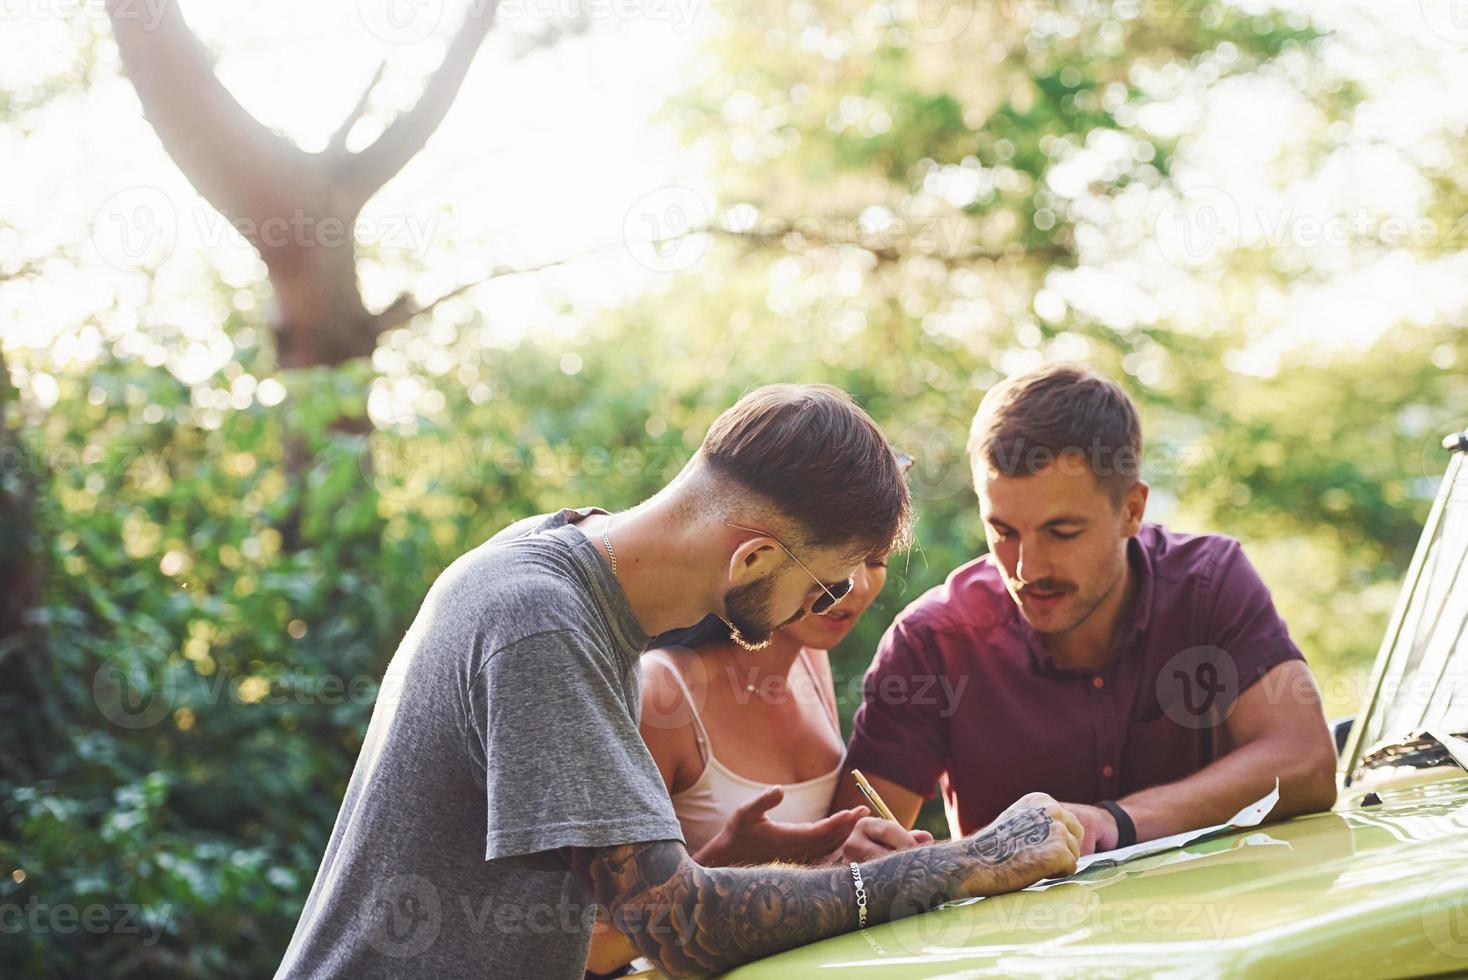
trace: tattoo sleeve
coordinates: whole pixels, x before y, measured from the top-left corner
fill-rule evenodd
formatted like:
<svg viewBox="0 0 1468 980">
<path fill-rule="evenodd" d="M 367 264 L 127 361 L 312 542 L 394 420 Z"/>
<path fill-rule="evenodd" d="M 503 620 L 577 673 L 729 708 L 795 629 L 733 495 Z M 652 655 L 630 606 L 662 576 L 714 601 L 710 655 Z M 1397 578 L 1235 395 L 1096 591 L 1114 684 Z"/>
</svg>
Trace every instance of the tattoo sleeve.
<svg viewBox="0 0 1468 980">
<path fill-rule="evenodd" d="M 612 923 L 669 976 L 701 976 L 726 970 L 751 960 L 854 929 L 858 923 L 855 891 L 847 865 L 813 868 L 782 865 L 706 868 L 694 863 L 680 842 L 661 841 L 573 851 L 573 866 L 598 903 L 608 907 Z M 1053 819 L 1039 807 L 1013 810 L 992 827 L 964 839 L 901 851 L 863 865 L 869 922 L 881 922 L 921 912 L 953 899 L 1004 892 L 1031 883 L 1039 874 L 1026 873 L 1025 848 L 1047 840 Z"/>
</svg>

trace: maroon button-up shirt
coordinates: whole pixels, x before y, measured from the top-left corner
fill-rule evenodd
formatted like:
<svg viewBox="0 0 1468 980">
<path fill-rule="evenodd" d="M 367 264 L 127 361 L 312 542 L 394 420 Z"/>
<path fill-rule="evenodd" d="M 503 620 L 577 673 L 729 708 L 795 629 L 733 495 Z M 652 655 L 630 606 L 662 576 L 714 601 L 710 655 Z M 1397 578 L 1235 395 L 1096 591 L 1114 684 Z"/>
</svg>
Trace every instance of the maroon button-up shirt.
<svg viewBox="0 0 1468 980">
<path fill-rule="evenodd" d="M 1000 568 L 987 555 L 961 567 L 902 612 L 887 632 L 867 673 L 844 768 L 856 767 L 928 797 L 941 787 L 951 823 L 967 835 L 984 826 L 1023 794 L 1040 790 L 1063 802 L 1092 804 L 1185 777 L 1209 764 L 1228 748 L 1224 722 L 1235 698 L 1276 664 L 1303 657 L 1274 608 L 1269 592 L 1235 540 L 1220 535 L 1185 535 L 1148 523 L 1127 546 L 1138 589 L 1115 655 L 1101 672 L 1059 666 L 1007 593 Z"/>
</svg>

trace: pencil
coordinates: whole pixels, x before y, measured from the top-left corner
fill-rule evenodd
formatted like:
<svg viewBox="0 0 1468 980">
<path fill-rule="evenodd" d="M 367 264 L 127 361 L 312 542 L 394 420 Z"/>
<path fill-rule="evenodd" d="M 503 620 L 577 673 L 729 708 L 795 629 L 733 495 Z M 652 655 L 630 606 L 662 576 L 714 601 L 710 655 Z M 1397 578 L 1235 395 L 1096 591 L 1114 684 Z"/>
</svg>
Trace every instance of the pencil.
<svg viewBox="0 0 1468 980">
<path fill-rule="evenodd" d="M 851 773 L 863 795 L 874 808 L 886 819 L 894 822 L 898 822 L 888 807 L 877 792 L 858 769 L 852 769 Z"/>
</svg>

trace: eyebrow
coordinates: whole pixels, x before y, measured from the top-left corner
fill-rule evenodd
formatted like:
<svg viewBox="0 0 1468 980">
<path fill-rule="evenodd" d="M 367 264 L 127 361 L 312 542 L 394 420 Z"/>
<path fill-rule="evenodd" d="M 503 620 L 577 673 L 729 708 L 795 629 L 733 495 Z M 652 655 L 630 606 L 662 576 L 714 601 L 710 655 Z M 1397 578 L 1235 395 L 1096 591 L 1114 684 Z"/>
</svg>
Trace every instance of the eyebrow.
<svg viewBox="0 0 1468 980">
<path fill-rule="evenodd" d="M 1079 516 L 1062 515 L 1049 520 L 1040 526 L 1040 530 L 1052 529 L 1059 526 L 1068 525 L 1084 526 L 1089 523 L 1087 518 Z M 986 519 L 988 523 L 1003 530 L 1014 530 L 1011 526 L 996 518 L 991 517 Z"/>
</svg>

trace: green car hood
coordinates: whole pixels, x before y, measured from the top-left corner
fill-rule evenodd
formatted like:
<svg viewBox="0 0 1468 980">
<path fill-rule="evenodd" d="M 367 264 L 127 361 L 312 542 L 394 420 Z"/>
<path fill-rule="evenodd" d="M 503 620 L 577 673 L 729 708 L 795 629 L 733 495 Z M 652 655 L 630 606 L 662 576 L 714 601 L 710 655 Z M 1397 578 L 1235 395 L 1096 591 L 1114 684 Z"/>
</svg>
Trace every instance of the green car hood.
<svg viewBox="0 0 1468 980">
<path fill-rule="evenodd" d="M 816 943 L 747 965 L 727 975 L 735 980 L 825 976 L 882 978 L 1079 976 L 1084 977 L 1382 977 L 1468 971 L 1468 776 L 1452 771 L 1381 794 L 1380 805 L 1339 804 L 1336 810 L 1255 828 L 1111 867 L 1095 866 L 1080 876 L 1006 895 L 979 899 Z"/>
</svg>

